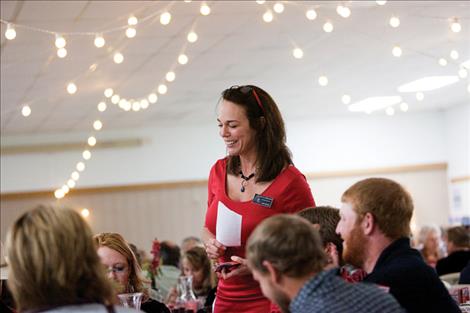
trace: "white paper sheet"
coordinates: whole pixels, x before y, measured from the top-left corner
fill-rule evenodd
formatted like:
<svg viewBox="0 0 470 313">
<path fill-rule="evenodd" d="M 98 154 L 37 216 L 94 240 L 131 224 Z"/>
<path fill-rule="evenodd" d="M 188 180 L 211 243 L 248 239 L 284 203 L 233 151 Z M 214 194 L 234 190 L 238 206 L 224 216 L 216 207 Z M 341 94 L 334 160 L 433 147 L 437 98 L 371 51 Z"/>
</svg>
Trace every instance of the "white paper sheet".
<svg viewBox="0 0 470 313">
<path fill-rule="evenodd" d="M 237 247 L 241 245 L 241 233 L 242 215 L 238 214 L 226 207 L 223 203 L 219 201 L 218 206 L 217 220 L 216 227 L 216 240 L 228 247 Z"/>
</svg>

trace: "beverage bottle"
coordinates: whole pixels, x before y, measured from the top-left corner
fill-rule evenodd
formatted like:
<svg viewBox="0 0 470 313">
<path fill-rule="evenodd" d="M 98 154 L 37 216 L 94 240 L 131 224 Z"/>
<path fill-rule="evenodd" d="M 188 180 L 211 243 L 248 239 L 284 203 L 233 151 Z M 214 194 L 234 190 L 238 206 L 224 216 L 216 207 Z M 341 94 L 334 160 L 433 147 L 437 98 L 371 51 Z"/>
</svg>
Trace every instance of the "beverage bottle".
<svg viewBox="0 0 470 313">
<path fill-rule="evenodd" d="M 193 291 L 192 286 L 192 276 L 181 276 L 178 280 L 178 288 L 179 296 L 177 302 L 177 307 L 184 308 L 185 312 L 197 312 L 199 303 Z"/>
</svg>

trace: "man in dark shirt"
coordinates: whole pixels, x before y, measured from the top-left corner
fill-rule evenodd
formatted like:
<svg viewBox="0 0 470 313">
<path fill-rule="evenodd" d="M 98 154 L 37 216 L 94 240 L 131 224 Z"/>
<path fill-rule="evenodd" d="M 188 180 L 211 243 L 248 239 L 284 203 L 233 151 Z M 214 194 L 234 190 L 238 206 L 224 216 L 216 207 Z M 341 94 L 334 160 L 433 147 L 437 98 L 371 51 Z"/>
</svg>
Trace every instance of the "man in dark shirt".
<svg viewBox="0 0 470 313">
<path fill-rule="evenodd" d="M 470 235 L 467 231 L 463 226 L 450 227 L 446 232 L 446 240 L 448 256 L 439 260 L 436 265 L 436 270 L 439 276 L 446 274 L 451 273 L 461 272 L 470 260 Z"/>
<path fill-rule="evenodd" d="M 392 180 L 381 178 L 370 178 L 357 182 L 342 194 L 342 205 L 340 211 L 341 219 L 336 229 L 343 239 L 343 257 L 344 261 L 365 270 L 368 274 L 363 281 L 379 284 L 389 291 L 409 313 L 428 312 L 445 313 L 460 312 L 460 310 L 433 269 L 425 264 L 419 252 L 410 247 L 410 222 L 413 212 L 413 203 L 411 197 L 402 186 Z"/>
</svg>

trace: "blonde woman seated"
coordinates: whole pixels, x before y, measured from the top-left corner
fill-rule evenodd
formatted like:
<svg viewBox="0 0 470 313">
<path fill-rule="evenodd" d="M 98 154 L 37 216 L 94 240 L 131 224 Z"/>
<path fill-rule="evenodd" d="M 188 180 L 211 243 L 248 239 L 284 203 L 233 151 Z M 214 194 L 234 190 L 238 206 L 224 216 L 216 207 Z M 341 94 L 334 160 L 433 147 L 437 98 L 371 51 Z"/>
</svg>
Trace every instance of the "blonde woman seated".
<svg viewBox="0 0 470 313">
<path fill-rule="evenodd" d="M 72 210 L 40 206 L 22 215 L 14 222 L 8 233 L 6 245 L 9 270 L 8 284 L 16 304 L 16 312 L 63 312 L 71 313 L 76 312 L 99 313 L 132 313 L 137 311 L 112 305 L 115 299 L 111 285 L 106 278 L 101 264 L 92 241 L 92 233 L 89 227 L 79 214 Z"/>
<path fill-rule="evenodd" d="M 202 300 L 204 308 L 211 308 L 214 300 L 217 282 L 217 279 L 213 271 L 211 262 L 204 248 L 200 247 L 193 247 L 184 253 L 182 259 L 182 274 L 185 276 L 192 276 L 192 288 L 195 295 L 198 299 Z M 170 292 L 167 300 L 169 304 L 174 305 L 177 297 L 177 292 L 176 288 L 172 288 Z"/>
<path fill-rule="evenodd" d="M 420 252 L 423 258 L 428 265 L 435 268 L 438 260 L 445 256 L 445 252 L 443 248 L 443 241 L 441 236 L 441 232 L 440 228 L 436 225 L 431 224 L 429 225 L 424 225 L 420 230 L 418 236 L 418 244 L 417 248 Z"/>
<path fill-rule="evenodd" d="M 124 293 L 143 292 L 143 298 L 140 310 L 149 313 L 170 313 L 169 309 L 163 304 L 149 297 L 149 290 L 145 287 L 141 268 L 137 261 L 136 257 L 128 244 L 120 234 L 114 233 L 103 233 L 93 236 L 97 247 L 97 252 L 103 265 L 107 268 L 108 278 L 114 282 L 115 288 L 117 293 Z"/>
</svg>

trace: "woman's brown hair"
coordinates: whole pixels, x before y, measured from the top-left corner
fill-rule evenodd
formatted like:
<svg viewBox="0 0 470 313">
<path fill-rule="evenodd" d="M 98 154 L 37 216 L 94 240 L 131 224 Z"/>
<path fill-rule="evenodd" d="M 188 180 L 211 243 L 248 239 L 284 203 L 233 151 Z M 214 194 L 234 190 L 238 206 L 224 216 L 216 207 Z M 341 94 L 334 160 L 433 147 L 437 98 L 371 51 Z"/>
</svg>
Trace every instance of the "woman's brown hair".
<svg viewBox="0 0 470 313">
<path fill-rule="evenodd" d="M 216 286 L 216 277 L 211 269 L 211 262 L 207 255 L 205 249 L 201 247 L 194 247 L 186 251 L 183 255 L 183 259 L 186 259 L 192 266 L 196 270 L 202 270 L 204 279 L 201 288 L 193 288 L 197 295 L 202 294 L 207 294 L 210 290 Z"/>
<path fill-rule="evenodd" d="M 256 171 L 257 173 L 256 182 L 266 182 L 274 180 L 286 166 L 292 163 L 291 153 L 286 144 L 286 135 L 284 123 L 280 112 L 275 102 L 267 92 L 257 86 L 251 85 L 235 86 L 222 91 L 222 99 L 236 104 L 244 108 L 251 128 L 256 132 L 255 141 L 257 149 L 257 161 Z M 227 168 L 229 173 L 238 176 L 240 171 L 240 160 L 239 156 L 229 156 Z"/>
</svg>

